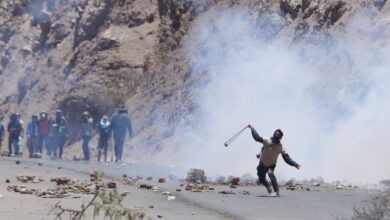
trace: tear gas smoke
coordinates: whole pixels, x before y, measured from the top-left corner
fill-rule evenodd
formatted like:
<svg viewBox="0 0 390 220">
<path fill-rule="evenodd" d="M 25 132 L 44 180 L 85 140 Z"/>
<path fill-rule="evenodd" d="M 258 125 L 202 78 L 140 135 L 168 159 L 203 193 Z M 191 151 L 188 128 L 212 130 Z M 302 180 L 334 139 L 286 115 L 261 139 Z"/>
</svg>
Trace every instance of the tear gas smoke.
<svg viewBox="0 0 390 220">
<path fill-rule="evenodd" d="M 276 171 L 280 177 L 287 179 L 291 177 L 300 179 L 321 176 L 327 181 L 342 180 L 358 183 L 371 183 L 390 176 L 389 147 L 385 135 L 390 129 L 390 91 L 387 89 L 390 83 L 388 72 L 390 65 L 385 59 L 390 55 L 389 39 L 384 35 L 373 35 L 381 32 L 376 20 L 360 15 L 350 20 L 340 36 L 332 38 L 324 33 L 310 32 L 305 40 L 287 44 L 289 36 L 276 35 L 272 38 L 266 38 L 267 33 L 275 30 L 264 30 L 256 24 L 246 12 L 232 10 L 223 12 L 216 17 L 201 21 L 193 28 L 188 46 L 195 75 L 207 72 L 208 79 L 197 100 L 201 110 L 201 116 L 196 127 L 188 128 L 181 134 L 185 151 L 185 163 L 190 167 L 204 168 L 208 175 L 241 175 L 248 172 L 255 176 L 258 162 L 255 156 L 260 150 L 261 145 L 253 140 L 249 129 L 227 148 L 222 145 L 230 136 L 249 123 L 253 124 L 261 136 L 270 137 L 276 128 L 282 129 L 285 135 L 282 141 L 286 150 L 294 160 L 302 164 L 302 170 L 298 171 L 288 166 L 280 158 Z M 272 26 L 276 28 L 284 25 L 281 20 Z"/>
</svg>

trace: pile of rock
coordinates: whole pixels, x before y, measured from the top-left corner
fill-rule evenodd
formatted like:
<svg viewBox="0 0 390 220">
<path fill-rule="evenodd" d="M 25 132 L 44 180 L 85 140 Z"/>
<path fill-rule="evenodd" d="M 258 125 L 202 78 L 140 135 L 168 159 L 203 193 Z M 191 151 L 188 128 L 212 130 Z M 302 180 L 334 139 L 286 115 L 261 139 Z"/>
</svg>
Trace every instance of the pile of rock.
<svg viewBox="0 0 390 220">
<path fill-rule="evenodd" d="M 120 184 L 121 183 L 124 185 L 134 185 L 136 184 L 138 180 L 130 177 L 126 177 L 128 178 L 123 178 L 120 180 Z"/>
<path fill-rule="evenodd" d="M 99 173 L 98 172 L 94 170 L 94 172 L 93 170 L 90 174 L 90 181 L 93 182 L 100 180 L 99 179 Z"/>
<path fill-rule="evenodd" d="M 61 177 L 57 178 L 51 178 L 50 181 L 52 182 L 56 182 L 56 185 L 65 185 L 70 184 L 68 183 L 72 180 L 70 178 L 66 177 Z"/>
<path fill-rule="evenodd" d="M 33 189 L 28 189 L 28 188 L 24 186 L 15 185 L 11 185 L 7 187 L 7 191 L 15 192 L 23 194 L 32 194 L 37 190 Z"/>
<path fill-rule="evenodd" d="M 239 177 L 229 176 L 228 181 L 229 184 L 235 186 L 239 185 L 240 183 L 240 179 Z"/>
<path fill-rule="evenodd" d="M 193 169 L 190 169 L 187 175 L 186 181 L 192 183 L 203 183 L 207 181 L 207 177 L 205 175 L 205 171 L 201 169 L 197 169 L 191 168 Z"/>
<path fill-rule="evenodd" d="M 43 182 L 44 180 L 35 176 L 23 175 L 19 175 L 18 177 L 17 175 L 17 180 L 23 183 L 32 182 L 32 183 L 36 183 Z"/>
<path fill-rule="evenodd" d="M 153 187 L 152 185 L 146 184 L 140 184 L 138 187 L 138 188 L 143 189 L 151 190 Z"/>
<path fill-rule="evenodd" d="M 211 187 L 208 186 L 210 185 L 204 184 L 192 183 L 188 183 L 185 188 L 186 191 L 195 192 L 203 192 L 213 190 L 215 189 Z"/>
<path fill-rule="evenodd" d="M 290 179 L 292 180 L 287 181 L 285 185 L 284 186 L 286 190 L 292 190 L 290 191 L 301 190 L 310 191 L 312 190 L 308 187 L 305 187 L 303 183 L 300 183 L 294 180 L 294 179 Z"/>
</svg>

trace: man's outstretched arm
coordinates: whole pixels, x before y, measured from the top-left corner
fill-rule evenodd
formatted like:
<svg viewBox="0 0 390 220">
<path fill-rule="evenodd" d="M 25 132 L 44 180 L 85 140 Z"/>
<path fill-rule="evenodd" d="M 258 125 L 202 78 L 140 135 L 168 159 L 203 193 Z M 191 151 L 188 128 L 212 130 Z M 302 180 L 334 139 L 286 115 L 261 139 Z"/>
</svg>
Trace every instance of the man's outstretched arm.
<svg viewBox="0 0 390 220">
<path fill-rule="evenodd" d="M 301 165 L 294 161 L 284 149 L 282 152 L 282 154 L 281 152 L 284 161 L 291 166 L 293 166 L 297 168 L 298 169 L 300 169 Z"/>
<path fill-rule="evenodd" d="M 255 141 L 262 143 L 264 142 L 263 138 L 259 135 L 252 125 L 248 125 L 248 126 L 251 130 L 252 136 L 253 137 Z"/>
</svg>

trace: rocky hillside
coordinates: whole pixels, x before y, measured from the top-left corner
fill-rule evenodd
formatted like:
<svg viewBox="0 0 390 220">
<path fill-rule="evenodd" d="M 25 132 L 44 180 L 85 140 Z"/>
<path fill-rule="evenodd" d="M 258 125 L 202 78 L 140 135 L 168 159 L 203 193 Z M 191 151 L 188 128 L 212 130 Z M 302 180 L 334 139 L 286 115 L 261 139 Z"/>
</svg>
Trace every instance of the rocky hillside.
<svg viewBox="0 0 390 220">
<path fill-rule="evenodd" d="M 6 119 L 11 112 L 20 112 L 26 121 L 34 113 L 44 110 L 52 113 L 57 107 L 64 111 L 72 127 L 71 139 L 76 141 L 80 114 L 85 110 L 90 111 L 96 122 L 104 114 L 111 114 L 118 102 L 125 102 L 133 121 L 136 137 L 127 146 L 130 158 L 143 158 L 146 154 L 150 158 L 158 158 L 161 151 L 171 155 L 180 148 L 176 128 L 196 125 L 199 115 L 196 97 L 207 82 L 210 74 L 207 69 L 195 68 L 191 56 L 195 54 L 201 54 L 202 42 L 195 40 L 199 24 L 208 24 L 205 29 L 212 27 L 216 17 L 224 10 L 239 10 L 249 12 L 251 20 L 262 33 L 258 37 L 282 40 L 292 47 L 310 47 L 326 55 L 326 45 L 320 47 L 316 46 L 317 42 L 333 42 L 340 38 L 345 31 L 345 24 L 360 11 L 368 11 L 370 18 L 378 20 L 378 30 L 389 23 L 385 16 L 390 12 L 390 5 L 384 0 L 279 0 L 148 0 L 2 0 L 0 6 L 0 115 Z M 350 68 L 349 63 L 341 58 L 341 64 L 338 68 Z M 385 35 L 387 31 L 379 33 Z"/>
<path fill-rule="evenodd" d="M 169 87 L 170 91 L 162 92 L 165 74 L 157 75 L 158 68 L 169 59 L 169 54 L 177 48 L 187 28 L 181 17 L 185 14 L 196 13 L 189 10 L 192 4 L 181 1 L 146 1 L 142 0 L 132 1 L 65 1 L 47 0 L 22 1 L 2 1 L 0 9 L 0 27 L 1 87 L 1 115 L 6 118 L 12 112 L 20 112 L 26 121 L 34 113 L 45 111 L 51 113 L 58 107 L 65 112 L 72 128 L 71 140 L 77 140 L 77 135 L 80 113 L 85 110 L 90 111 L 96 122 L 104 114 L 111 114 L 118 102 L 124 102 L 133 97 L 134 101 L 127 103 L 134 122 L 136 134 L 153 124 L 156 110 L 160 101 L 170 96 L 176 85 L 170 83 L 164 87 Z M 178 85 L 181 76 L 173 76 Z"/>
</svg>

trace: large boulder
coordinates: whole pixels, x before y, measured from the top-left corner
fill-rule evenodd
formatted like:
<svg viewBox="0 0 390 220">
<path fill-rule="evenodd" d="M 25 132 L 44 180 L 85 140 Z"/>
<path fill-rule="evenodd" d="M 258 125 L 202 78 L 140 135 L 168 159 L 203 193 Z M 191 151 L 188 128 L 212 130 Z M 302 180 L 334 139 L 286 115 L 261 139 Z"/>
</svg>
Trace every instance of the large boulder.
<svg viewBox="0 0 390 220">
<path fill-rule="evenodd" d="M 186 177 L 187 182 L 206 182 L 207 179 L 205 175 L 205 171 L 201 169 L 190 169 L 187 175 L 187 179 Z"/>
<path fill-rule="evenodd" d="M 81 25 L 83 30 L 88 36 L 88 38 L 92 39 L 93 38 L 97 35 L 99 28 L 103 25 L 108 14 L 111 8 L 111 4 L 107 1 L 102 4 L 98 5 L 96 5 L 92 4 L 87 7 L 83 15 L 83 17 L 81 21 Z"/>
<path fill-rule="evenodd" d="M 300 0 L 280 0 L 280 7 L 282 11 L 288 14 L 290 14 L 291 18 L 294 19 L 296 18 L 299 12 L 302 7 L 302 1 Z"/>
</svg>

